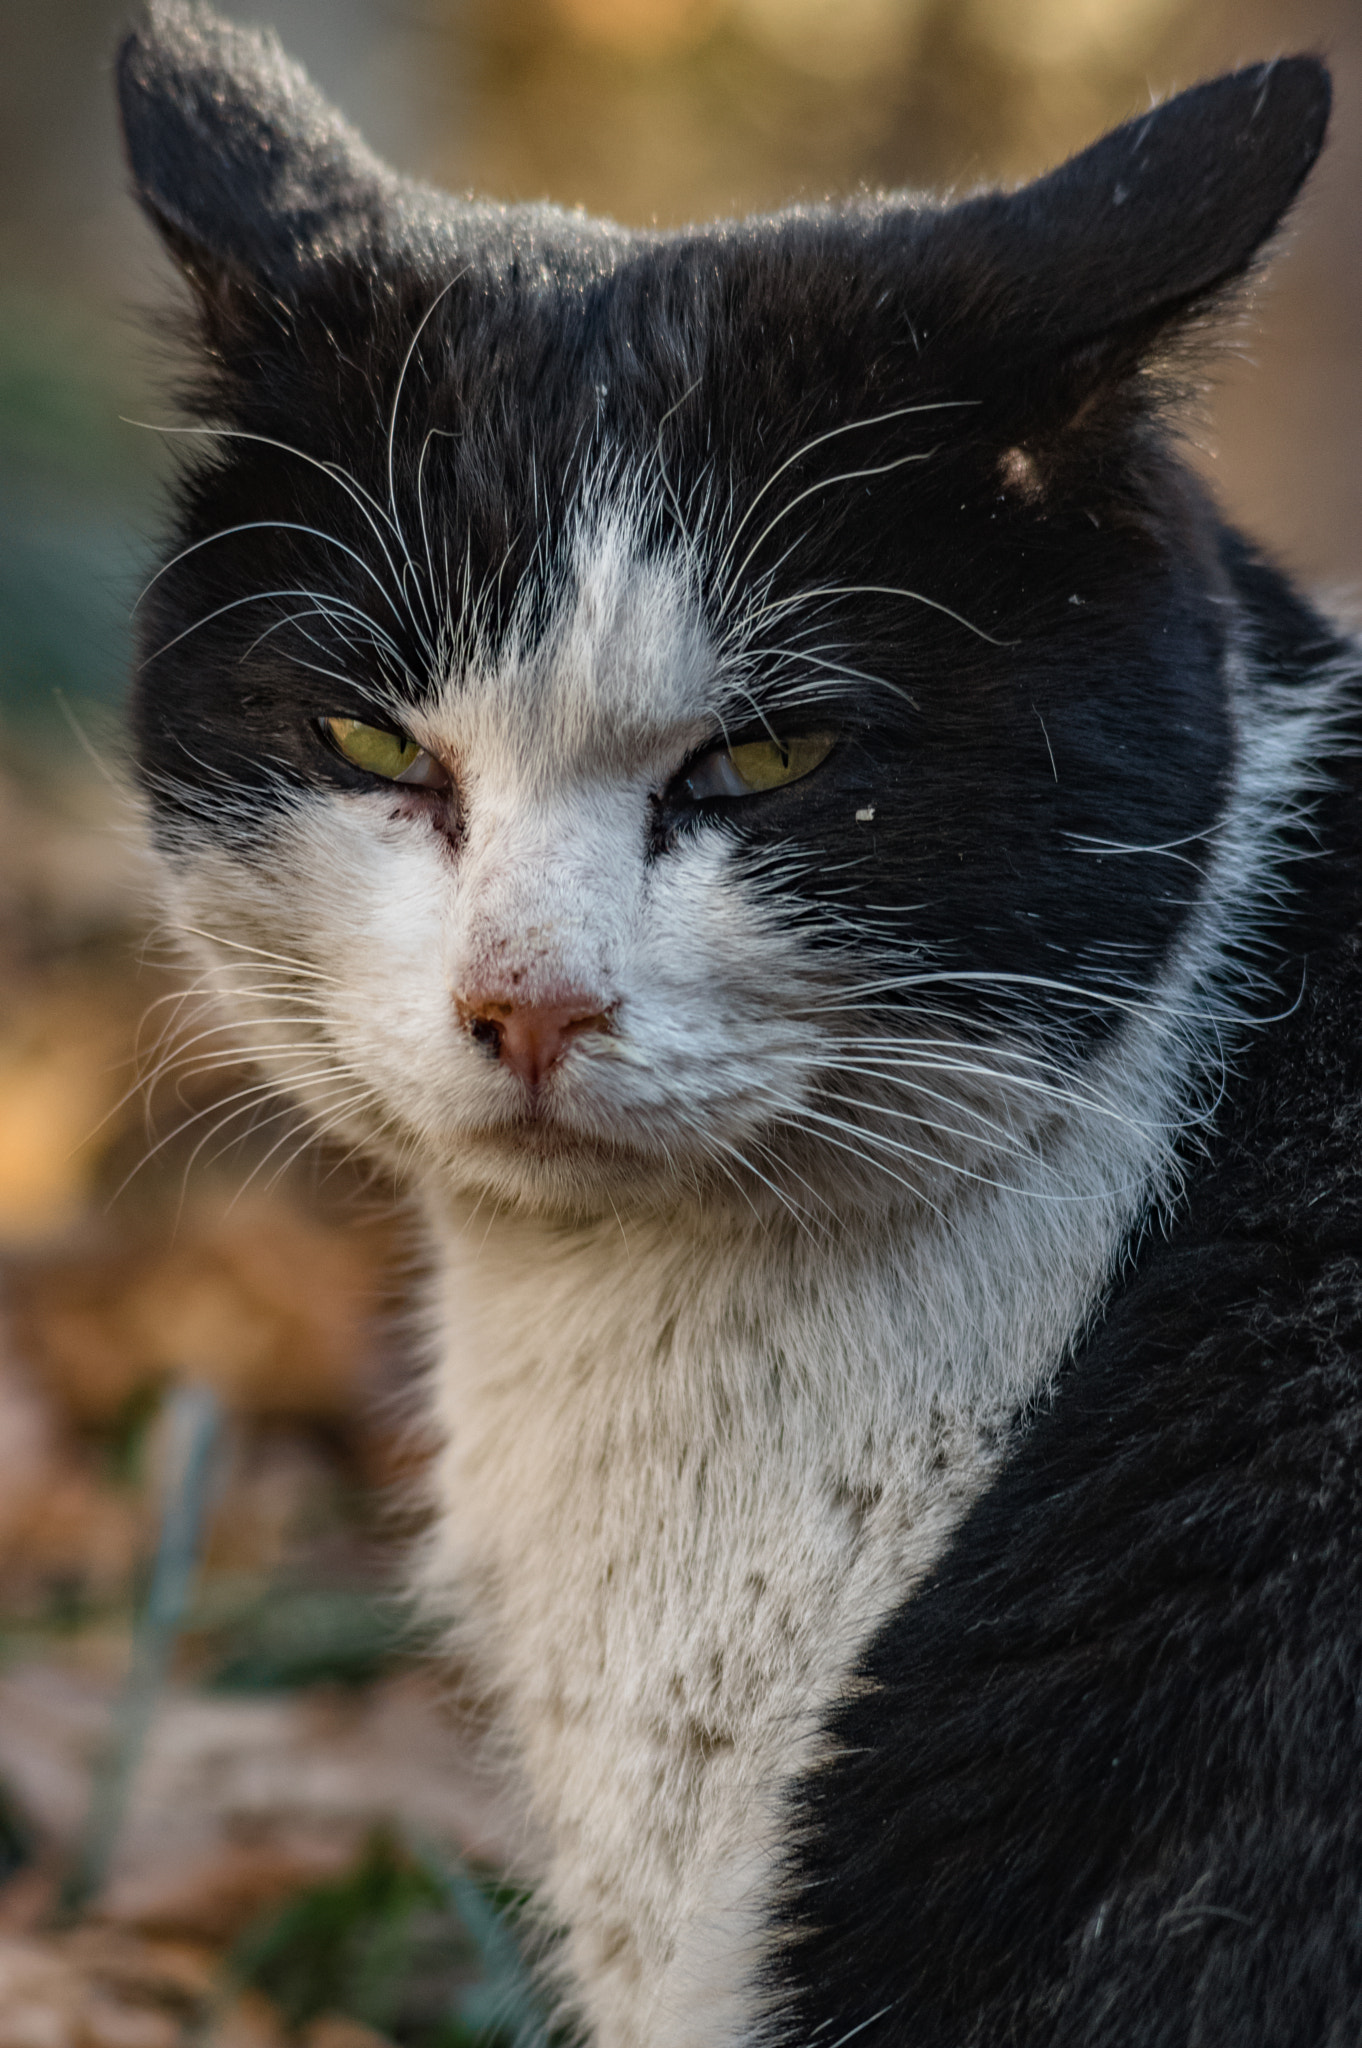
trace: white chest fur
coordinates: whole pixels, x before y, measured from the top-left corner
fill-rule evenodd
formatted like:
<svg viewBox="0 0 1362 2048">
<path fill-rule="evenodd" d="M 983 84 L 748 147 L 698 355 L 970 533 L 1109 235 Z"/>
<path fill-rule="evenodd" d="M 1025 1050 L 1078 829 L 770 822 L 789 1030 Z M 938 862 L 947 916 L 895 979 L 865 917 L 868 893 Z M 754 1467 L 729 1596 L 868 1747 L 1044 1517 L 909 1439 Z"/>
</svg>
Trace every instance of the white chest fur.
<svg viewBox="0 0 1362 2048">
<path fill-rule="evenodd" d="M 711 1212 L 571 1229 L 517 1217 L 434 1223 L 442 1264 L 435 1398 L 447 1439 L 439 1475 L 440 1522 L 426 1579 L 499 1702 L 543 1853 L 535 1872 L 549 1916 L 566 1929 L 566 1973 L 601 2048 L 694 2048 L 755 2039 L 752 1946 L 775 1872 L 781 1789 L 814 1752 L 818 1724 L 878 1621 L 921 1578 L 986 1475 L 1011 1416 L 1047 1379 L 1101 1287 L 1150 1159 L 1112 1156 L 1150 1148 L 1131 1126 L 1096 1159 L 1072 1146 L 1062 1200 L 984 1188 L 945 1221 L 919 1209 L 815 1241 L 801 1228 Z"/>
</svg>

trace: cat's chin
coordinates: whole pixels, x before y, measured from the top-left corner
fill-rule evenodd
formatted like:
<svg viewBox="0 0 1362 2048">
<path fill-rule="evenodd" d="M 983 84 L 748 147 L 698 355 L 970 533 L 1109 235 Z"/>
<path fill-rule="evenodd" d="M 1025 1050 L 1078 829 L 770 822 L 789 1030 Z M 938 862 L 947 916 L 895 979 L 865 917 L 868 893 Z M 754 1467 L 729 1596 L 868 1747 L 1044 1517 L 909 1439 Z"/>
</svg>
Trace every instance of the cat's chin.
<svg viewBox="0 0 1362 2048">
<path fill-rule="evenodd" d="M 525 1117 L 512 1123 L 461 1132 L 450 1140 L 447 1156 L 437 1163 L 435 1179 L 456 1196 L 474 1195 L 542 1213 L 594 1213 L 622 1200 L 632 1207 L 655 1207 L 674 1178 L 663 1158 L 622 1134 L 616 1140 L 578 1131 L 553 1118 Z"/>
</svg>

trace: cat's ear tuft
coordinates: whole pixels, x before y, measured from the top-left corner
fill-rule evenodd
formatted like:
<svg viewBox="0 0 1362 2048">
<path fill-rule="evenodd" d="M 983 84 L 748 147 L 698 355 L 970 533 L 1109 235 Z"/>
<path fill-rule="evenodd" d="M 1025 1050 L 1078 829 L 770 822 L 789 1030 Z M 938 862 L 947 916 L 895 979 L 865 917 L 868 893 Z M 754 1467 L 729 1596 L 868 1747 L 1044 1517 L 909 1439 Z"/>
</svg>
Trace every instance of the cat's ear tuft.
<svg viewBox="0 0 1362 2048">
<path fill-rule="evenodd" d="M 1068 400 L 1077 406 L 1102 382 L 1129 374 L 1164 335 L 1206 310 L 1244 277 L 1294 200 L 1324 144 L 1331 99 L 1329 72 L 1314 56 L 1295 56 L 1237 72 L 1190 89 L 1113 131 L 1057 169 L 1016 192 L 968 200 L 946 215 L 957 261 L 962 257 L 975 289 L 969 294 L 1017 373 L 1016 388 L 1042 388 L 1061 364 L 1067 368 Z"/>
<path fill-rule="evenodd" d="M 117 77 L 124 137 L 136 195 L 203 298 L 241 283 L 286 293 L 304 270 L 322 259 L 375 246 L 398 181 L 317 91 L 303 71 L 285 56 L 273 34 L 229 25 L 208 6 L 154 0 L 118 52 Z"/>
</svg>

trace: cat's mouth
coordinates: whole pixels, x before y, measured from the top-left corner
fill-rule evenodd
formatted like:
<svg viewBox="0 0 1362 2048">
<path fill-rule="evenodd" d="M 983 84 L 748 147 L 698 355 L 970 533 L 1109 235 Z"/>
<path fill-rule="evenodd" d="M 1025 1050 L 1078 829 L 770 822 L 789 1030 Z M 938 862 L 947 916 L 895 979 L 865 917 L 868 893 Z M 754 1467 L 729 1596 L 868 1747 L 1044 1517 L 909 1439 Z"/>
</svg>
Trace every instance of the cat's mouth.
<svg viewBox="0 0 1362 2048">
<path fill-rule="evenodd" d="M 462 1134 L 459 1145 L 492 1151 L 504 1157 L 509 1153 L 521 1161 L 568 1162 L 581 1166 L 596 1163 L 618 1165 L 622 1158 L 635 1155 L 636 1149 L 626 1139 L 608 1140 L 569 1125 L 550 1113 L 542 1102 L 528 1100 L 517 1116 Z"/>
</svg>

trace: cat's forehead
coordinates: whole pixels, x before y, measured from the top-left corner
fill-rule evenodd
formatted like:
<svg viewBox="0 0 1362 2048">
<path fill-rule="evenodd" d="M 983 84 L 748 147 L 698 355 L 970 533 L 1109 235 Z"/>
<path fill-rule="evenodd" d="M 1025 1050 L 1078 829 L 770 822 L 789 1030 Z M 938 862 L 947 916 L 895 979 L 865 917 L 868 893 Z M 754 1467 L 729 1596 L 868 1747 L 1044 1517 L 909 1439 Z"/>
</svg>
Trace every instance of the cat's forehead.
<svg viewBox="0 0 1362 2048">
<path fill-rule="evenodd" d="M 791 525 L 784 501 L 814 499 L 808 467 L 777 497 L 791 465 L 827 446 L 824 467 L 855 469 L 867 451 L 844 437 L 885 407 L 880 394 L 817 368 L 830 314 L 810 288 L 799 311 L 808 344 L 764 359 L 757 345 L 770 247 L 730 250 L 719 230 L 676 249 L 619 249 L 578 290 L 522 256 L 491 278 L 458 272 L 443 285 L 408 276 L 401 292 L 401 321 L 377 355 L 387 373 L 386 416 L 362 395 L 339 409 L 371 437 L 347 451 L 376 501 L 393 491 L 393 525 L 414 553 L 409 574 L 387 575 L 363 520 L 352 518 L 345 537 L 390 587 L 426 586 L 428 605 L 449 621 L 449 649 L 411 664 L 416 731 L 461 753 L 477 748 L 562 774 L 580 763 L 620 770 L 756 718 L 773 686 L 750 643 L 779 667 L 786 635 L 769 574 L 784 574 L 783 595 L 828 581 L 819 549 L 819 505 Z M 888 409 L 913 465 L 925 460 L 944 408 L 909 400 Z M 377 294 L 366 312 L 381 343 L 394 307 Z M 663 286 L 687 278 L 684 321 Z"/>
<path fill-rule="evenodd" d="M 598 775 L 629 778 L 652 771 L 722 722 L 732 693 L 719 647 L 702 614 L 693 575 L 682 553 L 649 551 L 644 544 L 636 507 L 606 501 L 579 519 L 548 579 L 535 575 L 500 635 L 456 640 L 437 685 L 414 721 L 426 743 L 530 787 Z"/>
</svg>

